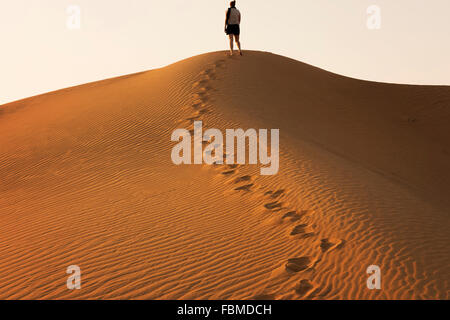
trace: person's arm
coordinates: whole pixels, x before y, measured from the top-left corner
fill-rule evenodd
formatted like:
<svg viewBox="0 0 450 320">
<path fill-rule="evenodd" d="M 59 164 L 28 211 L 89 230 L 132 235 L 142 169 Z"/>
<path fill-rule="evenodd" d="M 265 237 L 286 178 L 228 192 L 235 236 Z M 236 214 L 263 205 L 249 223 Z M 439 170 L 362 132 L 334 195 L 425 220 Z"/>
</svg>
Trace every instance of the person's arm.
<svg viewBox="0 0 450 320">
<path fill-rule="evenodd" d="M 225 24 L 225 28 L 227 26 L 228 22 L 229 14 L 229 10 L 226 11 Z"/>
<path fill-rule="evenodd" d="M 239 21 L 239 25 L 241 22 L 241 15 L 240 11 L 238 11 L 239 15 L 238 13 Z"/>
</svg>

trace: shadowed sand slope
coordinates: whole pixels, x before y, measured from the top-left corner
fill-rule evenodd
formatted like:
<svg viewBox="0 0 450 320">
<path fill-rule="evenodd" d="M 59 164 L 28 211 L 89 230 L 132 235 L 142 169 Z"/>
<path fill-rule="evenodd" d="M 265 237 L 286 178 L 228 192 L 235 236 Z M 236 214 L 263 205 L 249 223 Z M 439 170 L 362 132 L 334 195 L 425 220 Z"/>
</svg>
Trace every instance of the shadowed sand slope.
<svg viewBox="0 0 450 320">
<path fill-rule="evenodd" d="M 226 57 L 222 51 L 193 57 L 164 68 L 61 90 L 0 106 L 0 299 L 244 299 L 261 298 L 280 299 L 448 299 L 450 224 L 449 216 L 450 164 L 450 87 L 382 84 L 346 78 L 270 53 L 248 52 L 242 57 Z M 171 160 L 171 132 L 177 128 L 192 129 L 193 120 L 203 120 L 203 128 L 280 128 L 280 170 L 276 176 L 260 176 L 258 165 L 174 165 Z M 70 291 L 66 286 L 66 267 L 78 264 L 82 273 L 82 289 Z M 377 265 L 381 268 L 382 290 L 369 290 L 366 285 L 369 265 Z"/>
</svg>

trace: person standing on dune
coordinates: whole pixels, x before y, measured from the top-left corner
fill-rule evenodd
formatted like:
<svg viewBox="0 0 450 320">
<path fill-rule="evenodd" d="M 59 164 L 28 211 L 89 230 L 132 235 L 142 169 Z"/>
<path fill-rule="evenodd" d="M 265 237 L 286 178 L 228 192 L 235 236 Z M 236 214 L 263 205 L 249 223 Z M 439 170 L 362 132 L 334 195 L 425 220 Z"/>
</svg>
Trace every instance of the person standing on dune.
<svg viewBox="0 0 450 320">
<path fill-rule="evenodd" d="M 236 7 L 236 1 L 230 1 L 230 9 L 229 7 L 226 14 L 225 27 L 225 33 L 229 36 L 230 46 L 230 55 L 233 55 L 233 37 L 238 47 L 240 55 L 242 56 L 241 46 L 240 41 L 240 28 L 241 16 L 240 12 Z"/>
</svg>

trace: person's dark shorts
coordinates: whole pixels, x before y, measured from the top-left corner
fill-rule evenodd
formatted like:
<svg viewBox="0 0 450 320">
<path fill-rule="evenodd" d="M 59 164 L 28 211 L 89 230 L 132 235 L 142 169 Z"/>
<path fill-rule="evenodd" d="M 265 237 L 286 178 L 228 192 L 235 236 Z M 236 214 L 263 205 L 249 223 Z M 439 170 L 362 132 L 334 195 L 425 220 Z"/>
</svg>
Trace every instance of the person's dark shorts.
<svg viewBox="0 0 450 320">
<path fill-rule="evenodd" d="M 232 34 L 230 35 L 240 35 L 240 25 L 236 24 L 232 24 L 234 25 L 229 25 L 227 26 L 227 30 L 226 34 L 228 35 Z"/>
</svg>

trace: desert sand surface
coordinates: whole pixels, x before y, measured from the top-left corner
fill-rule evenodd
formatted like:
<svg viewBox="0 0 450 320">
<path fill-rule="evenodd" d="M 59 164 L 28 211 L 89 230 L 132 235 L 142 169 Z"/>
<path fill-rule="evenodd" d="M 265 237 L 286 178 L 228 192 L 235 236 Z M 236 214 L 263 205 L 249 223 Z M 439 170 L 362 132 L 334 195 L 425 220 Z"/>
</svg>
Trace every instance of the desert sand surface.
<svg viewBox="0 0 450 320">
<path fill-rule="evenodd" d="M 0 106 L 0 299 L 449 299 L 450 231 L 450 87 L 382 84 L 343 77 L 300 62 L 267 52 L 246 51 L 244 56 L 227 57 L 224 52 L 208 53 L 184 60 L 163 68 L 69 88 Z M 260 176 L 259 165 L 173 165 L 170 155 L 172 149 L 171 132 L 178 128 L 191 128 L 193 120 L 203 120 L 203 128 L 280 128 L 280 168 L 277 175 Z M 66 267 L 77 264 L 81 269 L 81 290 L 67 290 Z M 366 285 L 369 265 L 378 265 L 381 271 L 382 290 L 369 290 Z"/>
</svg>

